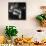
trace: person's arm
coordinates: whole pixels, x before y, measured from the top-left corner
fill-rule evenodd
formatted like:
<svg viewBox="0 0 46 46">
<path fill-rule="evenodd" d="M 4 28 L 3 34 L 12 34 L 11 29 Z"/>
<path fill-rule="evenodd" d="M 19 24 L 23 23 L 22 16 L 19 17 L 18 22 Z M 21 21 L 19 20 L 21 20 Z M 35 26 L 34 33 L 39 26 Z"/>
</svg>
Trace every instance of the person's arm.
<svg viewBox="0 0 46 46">
<path fill-rule="evenodd" d="M 13 14 L 18 15 L 19 15 L 20 20 L 21 18 L 21 10 L 15 9 L 14 10 Z"/>
</svg>

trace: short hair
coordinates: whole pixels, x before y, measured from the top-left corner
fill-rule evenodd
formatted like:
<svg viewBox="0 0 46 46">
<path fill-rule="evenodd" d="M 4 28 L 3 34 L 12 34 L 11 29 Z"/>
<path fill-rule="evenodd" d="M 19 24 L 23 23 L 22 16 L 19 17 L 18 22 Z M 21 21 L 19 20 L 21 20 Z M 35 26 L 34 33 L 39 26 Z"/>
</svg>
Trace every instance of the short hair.
<svg viewBox="0 0 46 46">
<path fill-rule="evenodd" d="M 46 6 L 40 6 L 40 9 L 46 9 Z"/>
</svg>

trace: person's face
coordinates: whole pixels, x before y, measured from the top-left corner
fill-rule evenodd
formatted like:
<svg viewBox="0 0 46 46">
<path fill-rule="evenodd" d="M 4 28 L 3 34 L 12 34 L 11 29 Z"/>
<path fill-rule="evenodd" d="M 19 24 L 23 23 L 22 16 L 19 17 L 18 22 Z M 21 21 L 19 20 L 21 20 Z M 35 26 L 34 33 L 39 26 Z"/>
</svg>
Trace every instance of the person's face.
<svg viewBox="0 0 46 46">
<path fill-rule="evenodd" d="M 46 8 L 42 8 L 42 11 L 45 15 L 46 13 Z"/>
<path fill-rule="evenodd" d="M 15 4 L 15 8 L 18 8 L 18 4 Z"/>
</svg>

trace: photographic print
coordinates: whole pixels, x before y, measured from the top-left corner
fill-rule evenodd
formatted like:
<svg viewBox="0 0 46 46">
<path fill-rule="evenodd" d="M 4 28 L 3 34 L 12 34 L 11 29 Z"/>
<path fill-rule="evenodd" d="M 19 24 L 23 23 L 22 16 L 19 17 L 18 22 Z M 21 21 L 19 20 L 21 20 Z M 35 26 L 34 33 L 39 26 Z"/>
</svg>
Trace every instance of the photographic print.
<svg viewBox="0 0 46 46">
<path fill-rule="evenodd" d="M 9 2 L 8 5 L 8 19 L 11 20 L 25 20 L 26 18 L 26 3 L 24 2 Z"/>
</svg>

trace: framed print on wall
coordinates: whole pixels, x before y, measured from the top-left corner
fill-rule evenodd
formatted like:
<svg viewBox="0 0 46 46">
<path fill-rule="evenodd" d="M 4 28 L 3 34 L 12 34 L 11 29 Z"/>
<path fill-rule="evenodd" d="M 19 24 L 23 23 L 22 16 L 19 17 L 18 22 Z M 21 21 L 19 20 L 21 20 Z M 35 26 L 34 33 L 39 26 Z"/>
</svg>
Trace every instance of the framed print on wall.
<svg viewBox="0 0 46 46">
<path fill-rule="evenodd" d="M 26 20 L 26 3 L 24 2 L 9 2 L 8 5 L 8 19 L 11 20 Z"/>
</svg>

